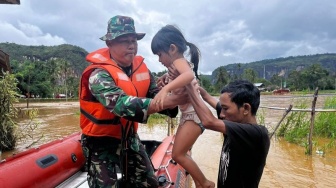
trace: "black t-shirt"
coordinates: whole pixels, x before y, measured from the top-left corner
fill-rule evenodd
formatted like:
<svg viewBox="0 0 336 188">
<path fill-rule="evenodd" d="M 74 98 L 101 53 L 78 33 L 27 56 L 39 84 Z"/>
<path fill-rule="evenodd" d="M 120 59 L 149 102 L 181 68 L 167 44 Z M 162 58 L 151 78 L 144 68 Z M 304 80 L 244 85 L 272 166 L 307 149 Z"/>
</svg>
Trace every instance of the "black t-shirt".
<svg viewBox="0 0 336 188">
<path fill-rule="evenodd" d="M 218 188 L 224 188 L 232 187 L 236 188 L 245 187 L 258 187 L 263 171 L 265 165 L 268 152 L 270 144 L 270 140 L 268 136 L 268 131 L 264 126 L 247 124 L 242 124 L 228 121 L 224 120 L 226 127 L 226 132 L 221 155 L 220 160 L 219 172 L 218 177 Z"/>
</svg>

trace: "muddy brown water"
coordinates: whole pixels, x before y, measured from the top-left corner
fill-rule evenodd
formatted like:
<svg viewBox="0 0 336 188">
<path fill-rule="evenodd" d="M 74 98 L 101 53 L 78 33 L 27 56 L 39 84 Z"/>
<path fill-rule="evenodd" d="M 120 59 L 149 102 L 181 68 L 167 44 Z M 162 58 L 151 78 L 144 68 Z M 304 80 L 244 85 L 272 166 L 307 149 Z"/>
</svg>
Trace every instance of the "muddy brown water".
<svg viewBox="0 0 336 188">
<path fill-rule="evenodd" d="M 314 147 L 312 156 L 305 155 L 304 147 L 289 143 L 280 138 L 273 137 L 271 141 L 271 145 L 263 175 L 259 187 L 335 187 L 336 175 L 336 149 L 328 150 L 325 155 L 321 155 L 315 152 Z M 61 102 L 59 103 L 31 103 L 30 106 L 39 109 L 39 114 L 36 121 L 40 127 L 35 131 L 35 138 L 42 134 L 45 136 L 34 146 L 58 139 L 73 133 L 80 131 L 79 124 L 79 106 L 78 102 Z M 223 141 L 223 137 L 221 133 L 206 130 L 199 138 L 194 145 L 192 151 L 193 158 L 207 177 L 216 183 L 217 177 L 220 153 Z M 290 104 L 295 105 L 295 100 L 306 100 L 309 109 L 311 106 L 312 97 L 298 97 L 288 95 L 284 96 L 261 96 L 261 106 L 288 108 Z M 149 125 L 141 124 L 139 130 L 139 134 L 142 139 L 157 140 L 161 140 L 168 134 L 167 125 Z M 262 113 L 265 118 L 265 124 L 271 132 L 280 120 L 285 110 L 276 110 L 261 108 Z M 27 141 L 20 141 L 16 150 L 2 153 L 1 158 L 3 159 L 15 153 L 25 150 L 25 146 L 29 145 L 32 142 Z M 326 96 L 318 96 L 316 108 L 322 108 Z M 27 124 L 28 121 L 23 112 L 20 116 L 20 125 Z M 17 104 L 24 112 L 26 104 Z"/>
</svg>

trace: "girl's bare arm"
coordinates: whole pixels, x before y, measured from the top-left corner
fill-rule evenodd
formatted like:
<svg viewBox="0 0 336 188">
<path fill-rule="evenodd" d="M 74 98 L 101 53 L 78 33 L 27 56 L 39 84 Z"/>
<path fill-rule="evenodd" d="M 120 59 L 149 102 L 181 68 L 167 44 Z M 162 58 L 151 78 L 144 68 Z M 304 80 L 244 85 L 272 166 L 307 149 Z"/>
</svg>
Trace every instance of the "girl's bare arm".
<svg viewBox="0 0 336 188">
<path fill-rule="evenodd" d="M 181 74 L 164 87 L 167 91 L 171 91 L 176 89 L 181 88 L 192 82 L 192 81 L 194 78 L 195 77 L 193 72 L 187 61 L 183 58 L 182 59 L 178 59 L 174 61 L 173 65 L 174 65 L 176 70 Z"/>
</svg>

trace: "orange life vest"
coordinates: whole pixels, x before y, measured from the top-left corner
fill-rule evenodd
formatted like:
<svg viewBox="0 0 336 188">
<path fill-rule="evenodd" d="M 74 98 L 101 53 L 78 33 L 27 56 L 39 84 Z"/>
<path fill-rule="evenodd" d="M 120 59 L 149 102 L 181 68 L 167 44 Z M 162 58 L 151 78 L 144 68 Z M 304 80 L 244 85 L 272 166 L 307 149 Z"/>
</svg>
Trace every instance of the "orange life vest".
<svg viewBox="0 0 336 188">
<path fill-rule="evenodd" d="M 120 67 L 115 62 L 110 59 L 109 48 L 103 48 L 91 53 L 87 55 L 86 60 L 92 63 L 83 72 L 80 85 L 80 108 L 81 112 L 80 117 L 80 125 L 83 134 L 90 136 L 108 136 L 120 139 L 122 135 L 121 132 L 121 125 L 125 129 L 127 124 L 133 125 L 133 129 L 136 133 L 138 127 L 138 123 L 129 121 L 123 118 L 121 118 L 109 111 L 98 101 L 94 98 L 89 89 L 89 78 L 92 71 L 98 68 L 106 70 L 112 77 L 117 87 L 121 88 L 128 96 L 146 97 L 150 84 L 150 76 L 148 68 L 143 61 L 145 59 L 140 56 L 136 56 L 133 61 L 132 74 L 129 78 Z"/>
</svg>

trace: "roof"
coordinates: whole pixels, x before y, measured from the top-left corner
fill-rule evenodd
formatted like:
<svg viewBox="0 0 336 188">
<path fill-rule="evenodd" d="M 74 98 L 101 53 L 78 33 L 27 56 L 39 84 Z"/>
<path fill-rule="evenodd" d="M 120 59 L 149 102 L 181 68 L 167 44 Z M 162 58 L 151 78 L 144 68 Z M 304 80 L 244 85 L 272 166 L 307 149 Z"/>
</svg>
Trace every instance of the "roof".
<svg viewBox="0 0 336 188">
<path fill-rule="evenodd" d="M 254 86 L 259 87 L 265 85 L 262 83 L 254 83 Z"/>
<path fill-rule="evenodd" d="M 20 4 L 20 0 L 0 0 L 0 4 Z"/>
</svg>

